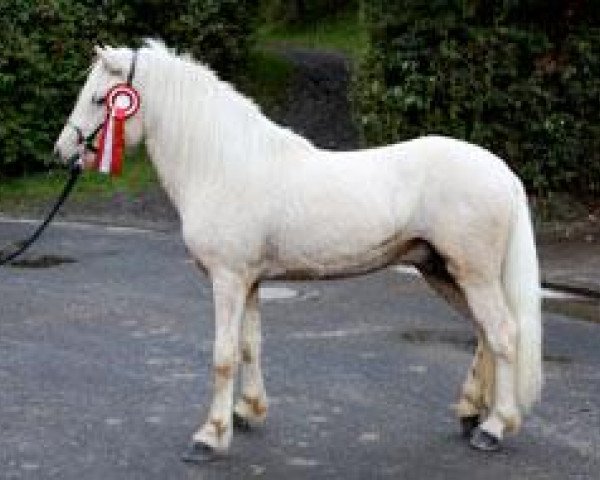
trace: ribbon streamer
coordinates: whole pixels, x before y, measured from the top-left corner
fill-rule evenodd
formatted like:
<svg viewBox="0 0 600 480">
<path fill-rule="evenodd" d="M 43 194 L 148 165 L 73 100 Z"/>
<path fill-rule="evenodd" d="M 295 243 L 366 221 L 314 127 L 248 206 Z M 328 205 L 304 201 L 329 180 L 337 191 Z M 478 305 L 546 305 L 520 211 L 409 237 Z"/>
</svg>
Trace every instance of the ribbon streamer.
<svg viewBox="0 0 600 480">
<path fill-rule="evenodd" d="M 130 86 L 125 84 L 120 84 L 112 88 L 108 93 L 106 98 L 107 112 L 107 117 L 101 132 L 99 140 L 99 147 L 96 159 L 96 167 L 99 172 L 112 175 L 120 175 L 122 171 L 124 144 L 124 126 L 125 120 L 133 115 L 137 112 L 140 103 L 137 91 Z"/>
</svg>

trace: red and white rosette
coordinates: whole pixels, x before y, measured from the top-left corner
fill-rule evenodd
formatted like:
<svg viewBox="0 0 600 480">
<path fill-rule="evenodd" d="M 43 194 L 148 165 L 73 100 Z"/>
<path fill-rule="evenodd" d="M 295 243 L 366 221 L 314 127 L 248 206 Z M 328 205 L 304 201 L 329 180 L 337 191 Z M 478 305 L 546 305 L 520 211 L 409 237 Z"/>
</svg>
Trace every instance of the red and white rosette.
<svg viewBox="0 0 600 480">
<path fill-rule="evenodd" d="M 124 122 L 138 111 L 140 104 L 140 97 L 137 91 L 131 86 L 127 84 L 119 84 L 110 89 L 106 97 L 107 117 L 101 132 L 99 140 L 99 145 L 97 157 L 97 169 L 104 174 L 119 175 L 122 170 L 122 161 L 124 146 Z"/>
</svg>

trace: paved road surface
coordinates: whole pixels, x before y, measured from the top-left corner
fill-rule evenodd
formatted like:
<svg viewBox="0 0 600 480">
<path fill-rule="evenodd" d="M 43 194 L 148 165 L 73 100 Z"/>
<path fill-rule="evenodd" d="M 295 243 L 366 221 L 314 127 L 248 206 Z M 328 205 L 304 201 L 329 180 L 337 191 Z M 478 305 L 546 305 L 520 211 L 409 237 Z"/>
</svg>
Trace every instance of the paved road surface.
<svg viewBox="0 0 600 480">
<path fill-rule="evenodd" d="M 212 332 L 210 287 L 192 268 L 177 234 L 106 229 L 101 227 L 56 226 L 52 228 L 28 256 L 55 255 L 70 257 L 74 261 L 49 268 L 0 268 L 0 479 L 128 480 L 203 479 L 365 479 L 378 478 L 425 479 L 598 479 L 600 468 L 600 326 L 553 315 L 545 316 L 547 383 L 542 404 L 530 415 L 521 435 L 507 440 L 504 452 L 493 455 L 472 451 L 458 436 L 456 423 L 449 408 L 469 363 L 472 338 L 467 324 L 437 299 L 416 278 L 390 270 L 371 276 L 347 281 L 289 284 L 297 298 L 264 300 L 265 368 L 272 409 L 266 427 L 251 434 L 236 434 L 230 457 L 205 466 L 188 466 L 178 459 L 208 405 Z M 31 225 L 0 222 L 0 245 L 24 235 Z"/>
</svg>

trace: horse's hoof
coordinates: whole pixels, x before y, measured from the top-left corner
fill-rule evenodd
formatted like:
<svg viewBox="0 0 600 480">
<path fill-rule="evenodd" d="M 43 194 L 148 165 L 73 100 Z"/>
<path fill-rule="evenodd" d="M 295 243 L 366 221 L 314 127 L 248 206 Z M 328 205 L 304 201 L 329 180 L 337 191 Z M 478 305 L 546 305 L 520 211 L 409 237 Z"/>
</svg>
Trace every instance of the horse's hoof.
<svg viewBox="0 0 600 480">
<path fill-rule="evenodd" d="M 201 464 L 209 462 L 215 460 L 217 457 L 215 450 L 210 446 L 203 443 L 199 443 L 193 442 L 190 446 L 187 451 L 182 454 L 181 457 L 182 461 L 188 463 Z"/>
<path fill-rule="evenodd" d="M 477 450 L 489 452 L 499 451 L 500 447 L 500 440 L 491 434 L 478 427 L 474 429 L 474 430 L 471 436 L 470 443 L 469 441 L 471 447 Z"/>
<path fill-rule="evenodd" d="M 249 432 L 252 428 L 249 421 L 237 413 L 235 411 L 233 414 L 233 428 L 239 431 L 245 432 Z"/>
<path fill-rule="evenodd" d="M 477 414 L 472 416 L 466 416 L 460 418 L 461 431 L 464 438 L 471 438 L 474 430 L 479 426 L 480 422 L 480 418 Z"/>
</svg>

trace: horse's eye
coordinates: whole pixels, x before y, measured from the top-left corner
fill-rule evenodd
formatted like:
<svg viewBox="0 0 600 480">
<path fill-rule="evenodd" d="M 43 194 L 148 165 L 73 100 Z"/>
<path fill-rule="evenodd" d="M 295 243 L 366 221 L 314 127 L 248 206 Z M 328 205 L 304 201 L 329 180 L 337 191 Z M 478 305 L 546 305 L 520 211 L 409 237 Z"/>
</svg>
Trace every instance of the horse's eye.
<svg viewBox="0 0 600 480">
<path fill-rule="evenodd" d="M 106 101 L 106 97 L 98 97 L 94 95 L 92 98 L 92 103 L 94 103 L 96 105 L 100 106 L 104 105 L 105 101 Z"/>
</svg>

